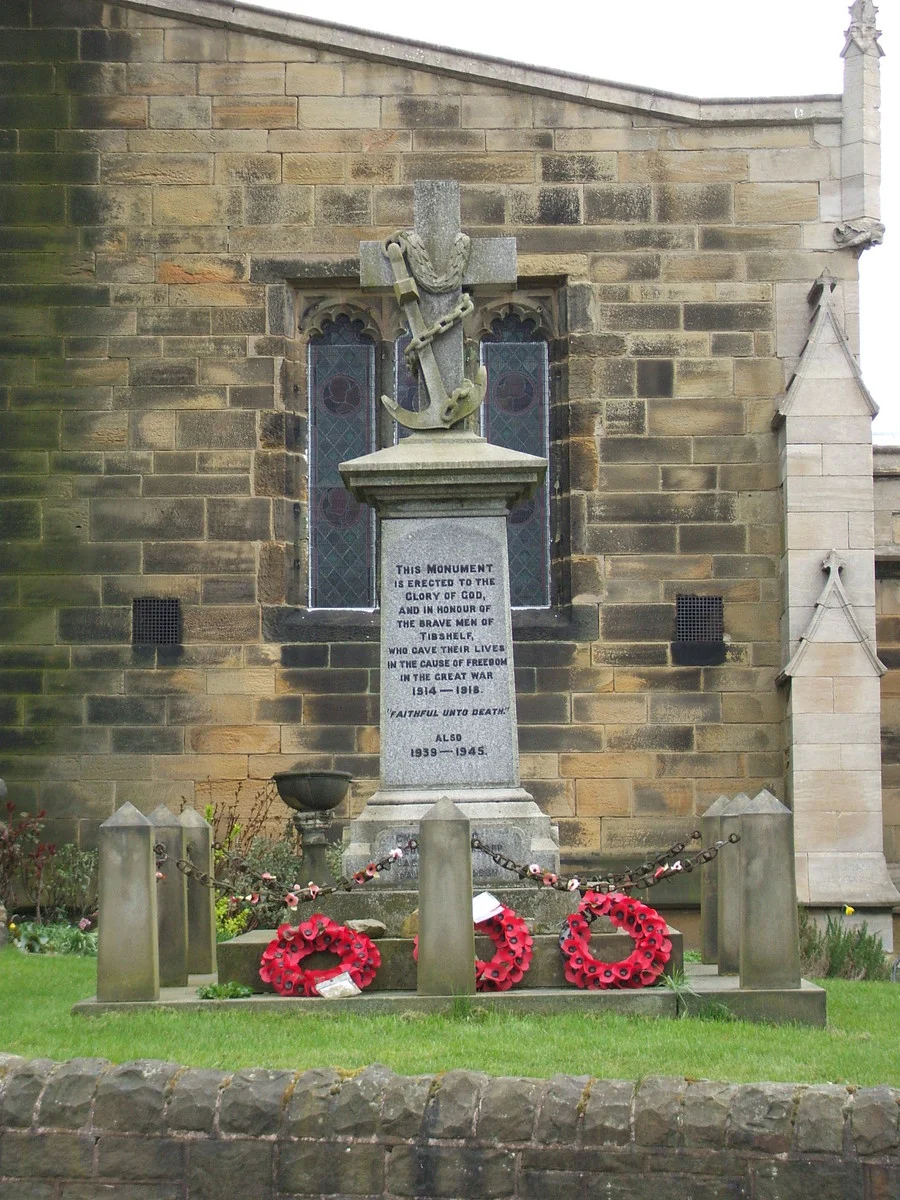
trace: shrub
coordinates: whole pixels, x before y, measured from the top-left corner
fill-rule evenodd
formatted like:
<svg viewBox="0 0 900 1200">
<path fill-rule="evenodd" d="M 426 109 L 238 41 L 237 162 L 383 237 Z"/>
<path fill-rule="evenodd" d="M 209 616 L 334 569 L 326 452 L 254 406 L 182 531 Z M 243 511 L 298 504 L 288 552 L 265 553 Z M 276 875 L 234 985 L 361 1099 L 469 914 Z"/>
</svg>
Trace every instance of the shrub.
<svg viewBox="0 0 900 1200">
<path fill-rule="evenodd" d="M 251 988 L 234 981 L 204 985 L 198 988 L 198 996 L 202 999 L 222 1000 L 227 999 L 238 999 L 250 997 L 253 993 Z"/>
<path fill-rule="evenodd" d="M 270 779 L 256 793 L 248 807 L 240 804 L 238 795 L 222 804 L 205 806 L 203 816 L 213 829 L 214 843 L 214 871 L 219 893 L 216 903 L 217 941 L 227 940 L 253 928 L 275 926 L 286 920 L 286 908 L 282 898 L 290 885 L 298 881 L 301 870 L 302 850 L 299 838 L 291 821 L 285 822 L 280 836 L 273 836 L 270 831 L 277 826 L 277 818 L 273 816 L 273 807 L 280 802 L 275 784 Z M 277 880 L 274 894 L 261 893 L 259 878 L 265 872 Z M 256 896 L 260 899 L 248 904 L 247 897 Z"/>
<path fill-rule="evenodd" d="M 220 895 L 215 902 L 216 936 L 217 942 L 230 940 L 244 932 L 251 914 L 249 909 L 238 909 L 228 896 Z"/>
<path fill-rule="evenodd" d="M 869 933 L 865 922 L 858 927 L 846 927 L 842 917 L 835 918 L 828 916 L 824 931 L 811 919 L 807 910 L 801 907 L 799 913 L 801 968 L 803 974 L 820 978 L 832 977 L 857 980 L 885 980 L 888 976 L 888 968 L 880 935 Z"/>
<path fill-rule="evenodd" d="M 57 849 L 45 882 L 47 906 L 56 918 L 71 918 L 76 920 L 95 915 L 97 906 L 98 850 L 83 850 L 72 844 L 65 844 Z"/>
<path fill-rule="evenodd" d="M 24 953 L 42 954 L 46 953 L 63 954 L 71 954 L 92 957 L 97 955 L 98 940 L 96 931 L 65 923 L 43 924 L 36 922 L 22 922 L 14 927 L 10 927 L 13 933 L 14 944 Z"/>
<path fill-rule="evenodd" d="M 273 807 L 281 802 L 274 782 L 270 779 L 257 791 L 248 805 L 243 803 L 237 790 L 232 798 L 216 805 L 208 804 L 204 807 L 203 816 L 212 827 L 215 849 L 220 854 L 247 854 L 257 839 L 271 837 L 271 831 L 277 820 L 273 815 Z M 243 807 L 243 813 L 238 812 Z"/>
<path fill-rule="evenodd" d="M 256 837 L 244 855 L 230 855 L 221 868 L 221 878 L 234 887 L 233 895 L 240 901 L 244 897 L 256 894 L 259 886 L 259 877 L 264 873 L 271 874 L 276 882 L 277 892 L 261 895 L 259 901 L 248 909 L 245 928 L 272 928 L 285 921 L 286 913 L 283 897 L 289 886 L 298 881 L 301 870 L 301 856 L 296 838 L 292 834 L 292 830 L 289 826 L 285 837 L 278 839 Z"/>
<path fill-rule="evenodd" d="M 335 880 L 341 879 L 343 872 L 343 855 L 345 847 L 343 842 L 333 842 L 327 844 L 325 848 L 325 858 L 330 872 Z"/>
<path fill-rule="evenodd" d="M 5 806 L 5 821 L 0 821 L 0 902 L 10 912 L 14 910 L 20 887 L 24 887 L 40 913 L 44 878 L 50 860 L 55 853 L 55 847 L 40 840 L 45 812 L 41 811 L 34 815 L 23 813 L 16 815 L 16 805 L 8 800 Z"/>
<path fill-rule="evenodd" d="M 10 925 L 14 944 L 23 953 L 41 954 L 50 952 L 50 943 L 46 927 L 29 922 L 23 922 L 17 925 Z"/>
</svg>

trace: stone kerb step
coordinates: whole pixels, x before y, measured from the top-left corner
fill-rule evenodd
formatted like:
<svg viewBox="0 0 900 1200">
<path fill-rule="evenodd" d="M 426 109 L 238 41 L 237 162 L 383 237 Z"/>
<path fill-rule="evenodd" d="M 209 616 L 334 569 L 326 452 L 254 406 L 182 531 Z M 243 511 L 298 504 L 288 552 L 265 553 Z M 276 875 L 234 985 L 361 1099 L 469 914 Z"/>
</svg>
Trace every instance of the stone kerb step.
<svg viewBox="0 0 900 1200">
<path fill-rule="evenodd" d="M 218 945 L 219 982 L 239 982 L 259 993 L 272 991 L 271 985 L 265 984 L 259 979 L 259 962 L 264 949 L 276 935 L 274 930 L 256 930 Z M 412 938 L 386 937 L 376 941 L 383 963 L 367 991 L 394 991 L 415 992 L 417 983 Z M 564 978 L 562 957 L 559 950 L 559 934 L 535 934 L 532 964 L 518 988 L 539 989 L 547 988 L 575 990 Z M 631 938 L 620 932 L 600 932 L 597 920 L 590 945 L 592 955 L 605 961 L 614 962 L 626 958 L 634 945 Z M 682 934 L 669 927 L 668 935 L 672 942 L 672 955 L 666 969 L 668 975 L 684 971 Z M 323 968 L 334 966 L 334 955 L 323 953 L 309 956 L 304 963 L 309 967 Z M 485 960 L 494 954 L 493 943 L 484 935 L 476 938 L 476 955 Z"/>
</svg>

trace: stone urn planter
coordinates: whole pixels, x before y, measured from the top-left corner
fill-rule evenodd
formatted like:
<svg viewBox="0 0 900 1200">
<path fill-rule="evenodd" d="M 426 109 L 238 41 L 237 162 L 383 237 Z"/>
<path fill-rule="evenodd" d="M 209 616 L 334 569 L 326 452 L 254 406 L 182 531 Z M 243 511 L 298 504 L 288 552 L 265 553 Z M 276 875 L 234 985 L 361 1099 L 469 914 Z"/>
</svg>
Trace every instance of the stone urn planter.
<svg viewBox="0 0 900 1200">
<path fill-rule="evenodd" d="M 329 812 L 338 806 L 346 797 L 352 777 L 348 772 L 312 769 L 277 773 L 272 777 L 282 801 L 295 812 L 293 822 L 302 840 L 303 849 L 304 873 L 309 872 L 309 880 L 318 884 L 331 884 L 335 881 L 328 866 L 325 851 L 331 826 Z"/>
</svg>

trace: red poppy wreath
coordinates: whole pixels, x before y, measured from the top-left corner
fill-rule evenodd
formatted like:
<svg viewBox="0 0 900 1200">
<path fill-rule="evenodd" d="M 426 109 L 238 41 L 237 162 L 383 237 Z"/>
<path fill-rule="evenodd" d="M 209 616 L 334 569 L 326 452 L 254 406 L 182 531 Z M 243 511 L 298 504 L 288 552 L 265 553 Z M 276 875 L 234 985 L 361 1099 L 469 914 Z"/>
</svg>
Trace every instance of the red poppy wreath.
<svg viewBox="0 0 900 1200">
<path fill-rule="evenodd" d="M 657 911 L 630 896 L 620 893 L 602 894 L 590 891 L 583 896 L 577 912 L 568 916 L 560 941 L 560 948 L 564 959 L 566 980 L 583 989 L 637 989 L 656 983 L 670 957 L 672 946 L 666 934 L 666 923 Z M 633 950 L 627 958 L 613 963 L 604 962 L 590 955 L 591 920 L 598 916 L 606 916 L 615 928 L 624 930 L 634 941 Z"/>
<path fill-rule="evenodd" d="M 524 977 L 530 966 L 533 950 L 533 938 L 528 929 L 526 921 L 505 905 L 500 912 L 475 926 L 476 933 L 483 933 L 490 937 L 495 946 L 495 955 L 488 961 L 476 958 L 475 965 L 476 991 L 508 991 Z M 418 961 L 418 937 L 414 939 L 413 958 Z"/>
<path fill-rule="evenodd" d="M 279 926 L 276 936 L 263 953 L 259 973 L 262 980 L 271 983 L 277 993 L 284 996 L 318 996 L 318 984 L 346 972 L 361 990 L 371 983 L 381 962 L 380 952 L 369 937 L 339 924 L 323 914 L 314 914 L 295 928 L 287 924 Z M 334 967 L 322 969 L 303 969 L 300 964 L 308 955 L 323 951 L 335 954 L 339 960 Z"/>
</svg>

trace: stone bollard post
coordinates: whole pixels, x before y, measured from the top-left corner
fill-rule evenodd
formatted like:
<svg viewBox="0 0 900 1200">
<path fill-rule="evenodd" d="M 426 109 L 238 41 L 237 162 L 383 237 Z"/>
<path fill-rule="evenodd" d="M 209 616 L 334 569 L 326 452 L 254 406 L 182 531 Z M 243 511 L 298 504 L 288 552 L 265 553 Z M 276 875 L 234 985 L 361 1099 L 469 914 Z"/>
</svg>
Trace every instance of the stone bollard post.
<svg viewBox="0 0 900 1200">
<path fill-rule="evenodd" d="M 801 983 L 798 921 L 792 812 L 765 788 L 745 807 L 741 819 L 741 842 L 739 846 L 741 863 L 740 985 L 747 989 L 799 988 Z"/>
<path fill-rule="evenodd" d="M 106 1002 L 150 1001 L 159 999 L 159 971 L 155 866 L 153 847 L 155 833 L 152 823 L 130 803 L 126 803 L 100 826 L 98 835 L 99 855 L 99 911 L 97 979 L 97 1000 Z"/>
<path fill-rule="evenodd" d="M 718 974 L 723 975 L 739 973 L 740 955 L 741 877 L 740 843 L 723 848 L 718 860 L 717 888 L 717 952 Z M 751 803 L 750 798 L 744 793 L 739 793 L 720 812 L 720 837 L 725 840 L 733 833 L 741 834 L 741 816 L 745 807 Z"/>
<path fill-rule="evenodd" d="M 419 822 L 419 936 L 417 990 L 419 995 L 442 996 L 470 995 L 475 993 L 475 946 L 472 916 L 472 871 L 470 822 L 456 805 L 445 797 L 435 803 Z"/>
<path fill-rule="evenodd" d="M 215 889 L 202 884 L 191 875 L 186 879 L 187 899 L 187 969 L 189 974 L 210 974 L 216 971 L 216 952 Z M 184 831 L 185 855 L 199 871 L 207 874 L 212 878 L 214 872 L 213 853 L 213 830 L 207 821 L 194 808 L 186 808 L 179 817 Z"/>
<path fill-rule="evenodd" d="M 184 858 L 184 830 L 179 817 L 160 804 L 150 815 L 155 842 L 161 845 L 167 857 L 159 869 L 163 877 L 157 881 L 157 899 L 160 983 L 161 987 L 184 987 L 188 981 L 187 952 L 187 881 L 185 875 L 176 867 L 176 860 Z"/>
<path fill-rule="evenodd" d="M 708 964 L 717 963 L 718 954 L 718 857 L 701 868 L 700 875 L 701 912 L 701 961 Z M 702 843 L 704 847 L 710 846 L 721 839 L 721 814 L 731 801 L 727 796 L 721 795 L 706 811 L 701 818 Z"/>
</svg>

